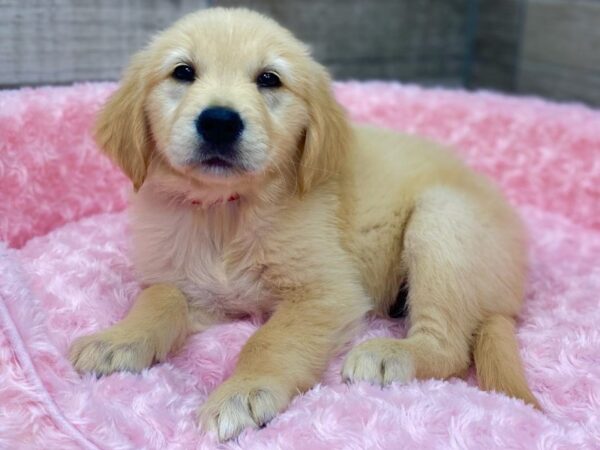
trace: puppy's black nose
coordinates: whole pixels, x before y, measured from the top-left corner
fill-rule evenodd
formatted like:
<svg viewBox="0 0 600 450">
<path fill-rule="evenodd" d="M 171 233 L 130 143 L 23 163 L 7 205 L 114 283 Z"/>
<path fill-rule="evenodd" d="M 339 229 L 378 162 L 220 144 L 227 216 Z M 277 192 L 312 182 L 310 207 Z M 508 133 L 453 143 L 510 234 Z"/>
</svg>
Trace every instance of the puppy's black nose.
<svg viewBox="0 0 600 450">
<path fill-rule="evenodd" d="M 211 144 L 220 145 L 231 144 L 237 140 L 243 130 L 244 126 L 240 116 L 236 111 L 222 107 L 211 107 L 204 110 L 199 116 L 196 122 L 196 128 L 201 137 L 207 142 Z"/>
</svg>

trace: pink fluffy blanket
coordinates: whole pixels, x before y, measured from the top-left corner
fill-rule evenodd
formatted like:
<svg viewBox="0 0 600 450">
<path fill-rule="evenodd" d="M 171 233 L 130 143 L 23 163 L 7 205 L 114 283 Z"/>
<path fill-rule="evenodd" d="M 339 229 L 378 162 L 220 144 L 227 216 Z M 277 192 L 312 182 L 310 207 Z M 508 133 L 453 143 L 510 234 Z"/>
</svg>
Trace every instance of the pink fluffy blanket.
<svg viewBox="0 0 600 450">
<path fill-rule="evenodd" d="M 334 360 L 318 386 L 295 399 L 290 407 L 262 430 L 248 430 L 224 448 L 274 449 L 393 448 L 600 448 L 600 112 L 576 105 L 557 105 L 538 100 L 380 83 L 344 83 L 336 86 L 338 97 L 355 120 L 425 135 L 454 146 L 470 165 L 494 178 L 520 211 L 530 231 L 531 274 L 526 303 L 519 320 L 518 335 L 529 384 L 545 410 L 543 414 L 514 399 L 478 390 L 474 379 L 416 381 L 383 389 L 367 385 L 345 386 L 338 376 L 343 355 Z M 25 89 L 0 93 L 0 443 L 2 448 L 107 448 L 213 448 L 217 443 L 196 428 L 195 412 L 210 392 L 232 372 L 238 351 L 259 324 L 238 321 L 190 338 L 182 351 L 139 375 L 124 373 L 98 379 L 76 374 L 65 357 L 70 343 L 78 336 L 104 328 L 123 316 L 139 289 L 128 256 L 128 228 L 124 211 L 129 183 L 97 150 L 88 131 L 94 115 L 115 85 L 87 84 L 63 88 Z M 405 330 L 403 322 L 371 319 L 357 342 L 373 336 L 402 336 Z"/>
</svg>

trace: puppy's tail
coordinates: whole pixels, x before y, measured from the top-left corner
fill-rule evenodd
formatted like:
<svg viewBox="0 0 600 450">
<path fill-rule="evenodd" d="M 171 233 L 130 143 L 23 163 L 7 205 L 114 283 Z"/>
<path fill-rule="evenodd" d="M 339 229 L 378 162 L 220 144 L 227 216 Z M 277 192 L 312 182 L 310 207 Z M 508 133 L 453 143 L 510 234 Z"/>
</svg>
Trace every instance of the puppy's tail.
<svg viewBox="0 0 600 450">
<path fill-rule="evenodd" d="M 485 390 L 503 392 L 509 396 L 521 399 L 536 408 L 541 410 L 539 404 L 527 385 L 518 348 L 514 326 L 514 320 L 508 317 L 500 315 L 493 315 L 483 322 L 475 338 L 473 353 L 479 385 Z"/>
</svg>

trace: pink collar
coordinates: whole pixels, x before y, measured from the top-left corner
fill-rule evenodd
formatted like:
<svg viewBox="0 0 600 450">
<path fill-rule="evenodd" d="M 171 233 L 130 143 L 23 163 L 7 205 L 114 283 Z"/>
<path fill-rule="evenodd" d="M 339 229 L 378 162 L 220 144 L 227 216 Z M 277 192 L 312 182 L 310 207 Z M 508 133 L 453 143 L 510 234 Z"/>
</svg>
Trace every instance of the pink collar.
<svg viewBox="0 0 600 450">
<path fill-rule="evenodd" d="M 226 201 L 220 200 L 214 201 L 206 206 L 210 207 L 219 204 L 223 203 L 236 201 L 240 199 L 240 195 L 236 193 L 234 193 L 228 197 Z M 195 205 L 204 206 L 204 204 L 202 200 L 197 199 L 193 199 L 190 204 Z"/>
</svg>

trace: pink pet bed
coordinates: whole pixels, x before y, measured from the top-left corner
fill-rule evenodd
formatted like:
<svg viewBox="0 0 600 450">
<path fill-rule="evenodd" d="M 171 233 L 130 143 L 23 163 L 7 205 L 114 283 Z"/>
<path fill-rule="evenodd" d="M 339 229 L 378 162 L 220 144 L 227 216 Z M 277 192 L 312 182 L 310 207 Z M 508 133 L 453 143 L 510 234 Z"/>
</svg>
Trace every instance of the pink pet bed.
<svg viewBox="0 0 600 450">
<path fill-rule="evenodd" d="M 355 120 L 420 134 L 453 145 L 469 164 L 492 177 L 519 210 L 530 231 L 531 272 L 527 299 L 519 320 L 518 335 L 528 381 L 544 410 L 543 414 L 517 400 L 479 390 L 474 379 L 416 381 L 383 389 L 364 384 L 345 386 L 339 377 L 342 355 L 334 360 L 318 386 L 295 399 L 289 408 L 262 430 L 249 430 L 222 448 L 267 449 L 490 448 L 600 448 L 600 112 L 576 105 L 558 105 L 539 100 L 381 83 L 343 83 L 336 86 L 338 96 Z M 128 230 L 125 209 L 129 183 L 95 147 L 89 131 L 94 115 L 115 85 L 87 84 L 61 88 L 26 89 L 0 92 L 0 434 L 0 449 L 36 448 L 55 449 L 88 448 L 119 449 L 163 448 L 180 449 L 216 447 L 215 441 L 198 430 L 194 413 L 210 392 L 232 372 L 238 352 L 259 324 L 238 321 L 190 338 L 182 351 L 139 375 L 124 373 L 98 379 L 76 374 L 65 357 L 70 343 L 78 336 L 108 327 L 124 315 L 139 289 L 128 255 Z M 375 336 L 402 336 L 406 329 L 401 321 L 369 319 L 369 326 L 356 342 Z"/>
</svg>

